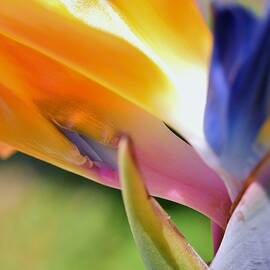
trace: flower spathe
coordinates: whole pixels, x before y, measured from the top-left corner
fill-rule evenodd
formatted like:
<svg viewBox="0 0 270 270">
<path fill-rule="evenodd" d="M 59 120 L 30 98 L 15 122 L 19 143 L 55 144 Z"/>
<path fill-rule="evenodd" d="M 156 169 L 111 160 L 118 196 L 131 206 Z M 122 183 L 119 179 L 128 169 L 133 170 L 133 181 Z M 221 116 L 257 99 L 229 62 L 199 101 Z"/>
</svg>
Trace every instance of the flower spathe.
<svg viewBox="0 0 270 270">
<path fill-rule="evenodd" d="M 222 259 L 237 239 L 235 228 L 242 227 L 237 211 L 242 213 L 247 223 L 241 231 L 246 241 L 254 224 L 260 240 L 264 230 L 258 230 L 256 216 L 266 229 L 269 223 L 264 214 L 269 212 L 268 187 L 268 168 L 262 171 L 262 183 L 257 182 L 257 172 L 261 172 L 269 146 L 269 44 L 270 15 L 266 12 L 261 18 L 242 6 L 232 3 L 224 5 L 222 0 L 216 1 L 212 8 L 214 17 L 213 48 L 208 89 L 208 69 L 212 46 L 212 36 L 193 0 L 177 1 L 151 0 L 147 1 L 101 0 L 31 0 L 26 3 L 22 0 L 9 0 L 0 4 L 0 156 L 5 157 L 15 149 L 31 155 L 109 186 L 118 187 L 121 180 L 126 208 L 141 249 L 149 253 L 148 246 L 158 247 L 153 260 L 149 254 L 144 258 L 149 268 L 164 269 L 164 264 L 173 269 L 183 266 L 188 270 L 191 263 L 195 269 L 207 269 L 207 267 L 192 250 L 184 238 L 177 236 L 166 215 L 157 215 L 156 207 L 149 202 L 147 192 L 193 207 L 207 215 L 214 221 L 216 251 L 223 232 L 215 226 L 226 227 L 231 202 L 220 176 L 224 178 L 236 211 L 231 215 L 221 248 L 213 265 L 220 269 L 230 267 L 236 256 L 232 255 L 228 267 Z M 124 139 L 127 133 L 133 143 L 132 156 Z M 195 150 L 218 172 L 219 176 L 201 161 Z M 262 199 L 254 200 L 250 194 L 261 194 Z M 143 208 L 148 209 L 149 217 L 141 216 Z M 260 203 L 259 212 L 253 209 L 255 202 Z M 268 243 L 259 243 L 256 239 L 255 244 L 268 248 Z M 120 145 L 119 163 L 117 159 L 119 141 L 125 142 Z M 149 231 L 148 222 L 153 225 L 153 231 Z M 259 255 L 255 248 L 253 258 Z M 132 188 L 139 189 L 138 195 Z M 236 253 L 242 254 L 236 246 Z M 145 179 L 147 190 L 143 184 Z M 270 264 L 263 262 L 265 267 Z"/>
<path fill-rule="evenodd" d="M 207 266 L 172 222 L 167 214 L 153 197 L 151 197 L 148 193 L 133 156 L 132 146 L 127 138 L 122 138 L 119 147 L 119 156 L 118 156 L 123 199 L 130 226 L 138 248 L 140 251 L 147 269 L 153 269 L 157 270 L 170 269 L 195 270 L 205 270 L 209 268 Z"/>
<path fill-rule="evenodd" d="M 114 11 L 112 21 L 118 15 L 130 30 L 139 29 L 133 33 L 141 43 L 132 42 L 130 38 L 90 23 L 86 24 L 86 19 L 73 12 L 75 3 L 85 3 L 86 8 L 89 1 L 30 1 L 12 0 L 1 3 L 0 10 L 0 45 L 1 69 L 0 90 L 1 104 L 0 111 L 1 123 L 0 140 L 21 151 L 110 186 L 118 187 L 118 170 L 105 165 L 103 160 L 91 160 L 90 150 L 84 152 L 78 145 L 78 140 L 72 139 L 75 135 L 79 138 L 87 137 L 92 151 L 107 151 L 98 144 L 103 144 L 111 151 L 117 151 L 117 142 L 123 133 L 129 134 L 134 142 L 136 157 L 149 186 L 151 194 L 167 198 L 192 207 L 208 215 L 222 227 L 225 223 L 225 219 L 230 203 L 225 187 L 219 177 L 204 164 L 191 147 L 179 139 L 165 126 L 165 122 L 186 136 L 190 134 L 194 141 L 199 142 L 203 139 L 202 124 L 204 103 L 206 99 L 207 61 L 211 44 L 211 37 L 192 0 L 185 2 L 187 12 L 191 15 L 177 18 L 170 5 L 161 6 L 155 1 L 148 1 L 156 12 L 150 14 L 157 23 L 154 39 L 160 40 L 158 48 L 144 37 L 149 34 L 150 29 L 147 21 L 142 25 L 137 25 L 138 21 L 131 21 L 135 11 L 133 5 L 127 12 L 124 2 L 90 1 L 102 13 L 105 5 Z M 176 24 L 184 29 L 191 23 L 190 16 L 194 19 L 199 39 L 205 40 L 195 45 L 193 31 L 177 32 Z M 171 29 L 170 36 L 163 31 L 162 22 Z M 194 100 L 194 109 L 200 113 L 191 113 L 189 103 Z M 143 1 L 138 1 L 143 11 L 149 10 Z M 172 46 L 172 42 L 177 36 L 179 47 Z M 72 137 L 66 136 L 64 129 L 71 130 Z M 168 38 L 168 48 L 165 47 L 164 38 Z M 178 11 L 183 8 L 175 1 Z M 194 74 L 198 75 L 194 88 Z M 170 57 L 165 55 L 166 50 L 171 52 Z M 191 42 L 195 47 L 187 47 Z M 79 141 L 83 145 L 87 140 Z"/>
</svg>

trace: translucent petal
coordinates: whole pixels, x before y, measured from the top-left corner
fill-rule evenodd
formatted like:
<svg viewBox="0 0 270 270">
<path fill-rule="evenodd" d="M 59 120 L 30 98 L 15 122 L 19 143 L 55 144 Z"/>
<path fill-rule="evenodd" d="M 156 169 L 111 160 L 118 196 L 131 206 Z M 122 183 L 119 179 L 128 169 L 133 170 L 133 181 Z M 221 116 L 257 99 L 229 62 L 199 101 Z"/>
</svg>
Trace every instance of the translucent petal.
<svg viewBox="0 0 270 270">
<path fill-rule="evenodd" d="M 192 207 L 208 215 L 220 225 L 224 226 L 230 203 L 225 187 L 216 174 L 207 167 L 197 155 L 192 148 L 177 137 L 160 121 L 133 104 L 79 73 L 56 61 L 41 53 L 3 36 L 0 36 L 0 83 L 5 86 L 1 95 L 2 105 L 0 140 L 22 151 L 110 186 L 119 187 L 117 171 L 99 170 L 74 148 L 74 143 L 64 135 L 61 128 L 65 128 L 106 146 L 117 149 L 117 142 L 123 133 L 129 134 L 134 142 L 136 155 L 144 176 L 149 182 L 151 194 L 172 200 Z M 13 120 L 3 121 L 10 110 L 14 116 Z M 69 157 L 71 152 L 79 157 Z"/>
<path fill-rule="evenodd" d="M 184 1 L 177 1 L 152 0 L 148 1 L 140 0 L 136 1 L 114 0 L 110 0 L 115 10 L 119 13 L 129 26 L 152 51 L 157 56 L 155 59 L 171 80 L 175 88 L 174 96 L 170 100 L 167 110 L 164 114 L 169 113 L 168 122 L 180 132 L 181 132 L 193 143 L 193 136 L 202 139 L 204 134 L 201 134 L 204 108 L 206 99 L 207 85 L 207 70 L 211 47 L 211 36 L 200 14 L 194 1 L 190 0 Z"/>
</svg>

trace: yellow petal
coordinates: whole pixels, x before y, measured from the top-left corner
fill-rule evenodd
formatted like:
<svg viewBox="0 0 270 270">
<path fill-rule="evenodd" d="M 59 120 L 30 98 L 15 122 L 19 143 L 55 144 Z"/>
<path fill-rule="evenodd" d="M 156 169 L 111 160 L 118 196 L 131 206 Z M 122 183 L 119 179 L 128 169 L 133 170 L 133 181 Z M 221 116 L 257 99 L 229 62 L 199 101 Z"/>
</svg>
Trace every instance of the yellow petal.
<svg viewBox="0 0 270 270">
<path fill-rule="evenodd" d="M 110 0 L 113 6 L 121 15 L 131 28 L 153 51 L 161 60 L 161 66 L 172 82 L 175 88 L 174 94 L 170 95 L 170 101 L 167 107 L 167 112 L 162 112 L 168 117 L 169 121 L 178 131 L 186 133 L 185 135 L 196 135 L 203 138 L 202 130 L 204 109 L 205 105 L 207 91 L 208 65 L 211 49 L 212 40 L 211 35 L 200 13 L 194 0 L 151 0 L 147 1 L 141 0 L 134 1 L 116 0 Z"/>
<path fill-rule="evenodd" d="M 109 0 L 133 30 L 147 42 L 154 51 L 166 62 L 171 63 L 179 61 L 179 63 L 193 61 L 201 63 L 204 65 L 208 60 L 210 45 L 210 34 L 204 22 L 194 1 L 190 0 L 179 1 L 175 0 L 151 0 L 147 1 L 141 0 L 134 1 L 116 0 Z M 181 57 L 181 59 L 177 59 L 177 57 Z"/>
<path fill-rule="evenodd" d="M 109 1 L 95 0 L 60 0 L 69 10 L 75 16 L 86 23 L 92 26 L 114 34 L 126 40 L 146 54 L 154 62 L 160 67 L 167 76 L 172 85 L 171 90 L 168 86 L 166 91 L 160 91 L 157 89 L 151 96 L 154 102 L 149 109 L 149 104 L 145 104 L 143 99 L 139 100 L 138 104 L 168 123 L 194 143 L 194 144 L 201 143 L 204 137 L 203 132 L 203 118 L 207 92 L 208 60 L 211 49 L 211 36 L 193 0 L 180 1 L 155 0 L 153 1 L 131 1 L 113 0 Z M 131 92 L 126 94 L 133 100 Z"/>
</svg>

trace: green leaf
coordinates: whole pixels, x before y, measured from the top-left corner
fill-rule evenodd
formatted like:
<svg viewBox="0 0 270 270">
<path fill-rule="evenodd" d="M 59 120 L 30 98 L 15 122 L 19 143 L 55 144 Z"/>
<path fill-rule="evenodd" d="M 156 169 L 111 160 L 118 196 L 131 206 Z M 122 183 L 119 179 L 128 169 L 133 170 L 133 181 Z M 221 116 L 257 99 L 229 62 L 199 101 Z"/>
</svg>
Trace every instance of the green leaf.
<svg viewBox="0 0 270 270">
<path fill-rule="evenodd" d="M 123 198 L 128 218 L 132 232 L 147 269 L 156 270 L 178 269 L 185 270 L 195 270 L 208 269 L 207 266 L 186 240 L 171 221 L 170 218 L 160 206 L 155 199 L 150 196 L 145 188 L 144 183 L 137 167 L 127 138 L 123 138 L 120 143 L 119 148 L 119 156 L 120 178 Z"/>
</svg>

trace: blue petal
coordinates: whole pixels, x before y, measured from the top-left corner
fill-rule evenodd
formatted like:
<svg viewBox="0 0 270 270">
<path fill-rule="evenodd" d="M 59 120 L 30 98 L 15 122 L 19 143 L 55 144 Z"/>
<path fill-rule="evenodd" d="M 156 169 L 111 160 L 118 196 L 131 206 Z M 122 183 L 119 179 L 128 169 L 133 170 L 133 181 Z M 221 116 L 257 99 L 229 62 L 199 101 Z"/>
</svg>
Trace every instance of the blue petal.
<svg viewBox="0 0 270 270">
<path fill-rule="evenodd" d="M 243 7 L 236 5 L 215 5 L 213 9 L 214 13 L 214 46 L 210 72 L 209 91 L 205 117 L 205 132 L 208 142 L 219 159 L 221 165 L 226 170 L 235 178 L 241 180 L 245 178 L 256 165 L 266 151 L 257 141 L 258 132 L 269 115 L 270 89 L 269 73 L 270 69 L 270 14 L 263 18 L 259 18 Z"/>
</svg>

